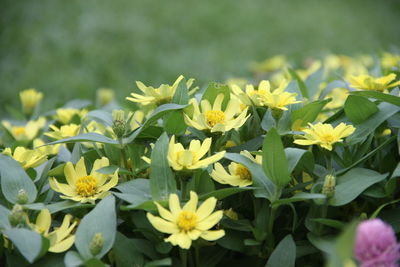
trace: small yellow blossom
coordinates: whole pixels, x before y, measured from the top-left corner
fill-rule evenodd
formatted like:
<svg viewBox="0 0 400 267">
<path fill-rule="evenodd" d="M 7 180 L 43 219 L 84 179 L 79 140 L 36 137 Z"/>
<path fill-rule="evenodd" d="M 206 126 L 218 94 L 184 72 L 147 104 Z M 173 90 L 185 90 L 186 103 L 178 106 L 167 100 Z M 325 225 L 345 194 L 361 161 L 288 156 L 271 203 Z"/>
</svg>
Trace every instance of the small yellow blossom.
<svg viewBox="0 0 400 267">
<path fill-rule="evenodd" d="M 38 134 L 40 130 L 44 127 L 46 123 L 46 119 L 43 117 L 41 117 L 36 120 L 33 120 L 29 121 L 24 125 L 13 125 L 8 121 L 2 121 L 3 126 L 8 130 L 15 140 L 20 141 L 29 141 L 35 138 Z"/>
<path fill-rule="evenodd" d="M 101 107 L 107 105 L 114 100 L 115 95 L 113 90 L 111 89 L 105 88 L 101 88 L 96 91 L 96 97 L 97 105 Z"/>
<path fill-rule="evenodd" d="M 254 72 L 270 72 L 278 70 L 284 68 L 288 63 L 286 57 L 282 55 L 278 55 L 273 57 L 272 57 L 265 60 L 259 63 L 253 63 L 251 67 Z"/>
<path fill-rule="evenodd" d="M 43 97 L 43 93 L 39 92 L 32 88 L 33 89 L 28 89 L 20 92 L 19 94 L 21 103 L 22 103 L 22 108 L 24 113 L 29 115 L 30 114 L 34 111 L 35 107 L 40 103 Z"/>
<path fill-rule="evenodd" d="M 60 253 L 65 251 L 69 249 L 74 243 L 75 237 L 72 233 L 77 223 L 76 221 L 71 223 L 72 216 L 69 214 L 65 215 L 61 225 L 57 228 L 50 232 L 51 222 L 51 215 L 48 209 L 42 209 L 36 219 L 35 224 L 30 224 L 31 228 L 43 236 L 49 239 L 50 243 L 49 251 L 55 253 Z"/>
<path fill-rule="evenodd" d="M 339 88 L 334 88 L 332 91 L 327 94 L 325 98 L 332 98 L 332 100 L 326 104 L 325 108 L 330 109 L 334 109 L 338 108 L 343 107 L 344 104 L 349 94 L 349 91 L 347 90 L 349 89 L 337 87 Z"/>
<path fill-rule="evenodd" d="M 212 106 L 208 100 L 201 100 L 200 107 L 195 99 L 191 99 L 188 103 L 193 105 L 194 109 L 193 116 L 189 117 L 185 112 L 184 117 L 186 124 L 190 126 L 199 130 L 207 130 L 213 132 L 226 132 L 232 129 L 237 129 L 241 127 L 245 122 L 248 118 L 247 113 L 247 107 L 242 112 L 240 109 L 240 103 L 234 99 L 230 99 L 225 110 L 222 110 L 222 103 L 224 98 L 224 94 L 219 94 L 216 98 Z M 234 116 L 239 113 L 237 117 Z"/>
<path fill-rule="evenodd" d="M 399 68 L 400 66 L 400 56 L 399 54 L 395 54 L 389 53 L 385 52 L 387 53 L 383 53 L 381 60 L 381 64 L 383 68 L 387 69 L 391 69 L 396 67 Z"/>
<path fill-rule="evenodd" d="M 224 184 L 228 184 L 232 186 L 237 186 L 242 187 L 250 185 L 253 183 L 251 172 L 243 165 L 239 163 L 231 162 L 228 168 L 229 174 L 220 163 L 215 163 L 214 168 L 210 175 L 213 179 L 219 183 Z M 243 151 L 239 153 L 245 156 L 250 159 L 254 162 L 258 164 L 262 164 L 262 156 L 257 154 L 255 158 L 247 151 Z"/>
<path fill-rule="evenodd" d="M 44 133 L 44 135 L 55 139 L 58 140 L 70 137 L 77 136 L 80 130 L 80 125 L 74 124 L 69 124 L 67 125 L 63 125 L 59 128 L 54 125 L 50 125 L 49 127 L 54 131 Z"/>
<path fill-rule="evenodd" d="M 54 118 L 62 124 L 65 124 L 63 125 L 70 123 L 74 116 L 78 116 L 79 118 L 83 118 L 87 113 L 88 111 L 84 109 L 83 110 L 71 108 L 59 108 L 58 110 L 57 108 Z"/>
<path fill-rule="evenodd" d="M 233 220 L 238 220 L 238 216 L 237 212 L 235 212 L 231 207 L 230 209 L 224 210 L 223 213 L 224 215 Z"/>
<path fill-rule="evenodd" d="M 167 158 L 170 166 L 176 171 L 187 170 L 192 170 L 206 167 L 211 164 L 218 161 L 225 155 L 225 151 L 219 152 L 209 157 L 203 158 L 211 148 L 212 138 L 206 138 L 202 143 L 198 140 L 193 140 L 191 141 L 188 149 L 185 149 L 181 143 L 175 143 L 175 136 L 172 136 L 169 145 L 168 154 Z"/>
<path fill-rule="evenodd" d="M 298 75 L 303 81 L 307 79 L 310 75 L 314 73 L 321 68 L 322 63 L 319 60 L 311 61 L 311 62 L 307 68 L 303 69 L 296 70 L 296 71 Z"/>
<path fill-rule="evenodd" d="M 400 81 L 395 82 L 394 80 L 396 79 L 396 74 L 392 73 L 385 76 L 375 78 L 369 75 L 366 75 L 352 76 L 349 78 L 350 84 L 351 87 L 362 90 L 371 90 L 385 92 L 389 89 L 394 87 L 400 85 Z"/>
<path fill-rule="evenodd" d="M 161 217 L 157 217 L 150 213 L 147 213 L 147 218 L 156 230 L 171 235 L 164 240 L 175 246 L 177 245 L 183 249 L 190 249 L 193 240 L 196 240 L 200 237 L 209 241 L 214 241 L 224 236 L 225 234 L 224 230 L 208 230 L 215 226 L 221 219 L 223 215 L 223 211 L 219 211 L 213 212 L 217 202 L 217 198 L 211 197 L 206 200 L 197 209 L 198 203 L 198 195 L 192 191 L 190 193 L 190 200 L 181 208 L 179 199 L 177 194 L 171 194 L 169 198 L 169 211 L 156 202 L 155 203 Z"/>
<path fill-rule="evenodd" d="M 130 93 L 132 97 L 127 97 L 126 99 L 133 102 L 139 103 L 143 105 L 155 104 L 158 105 L 164 104 L 170 102 L 175 93 L 177 88 L 179 84 L 185 77 L 181 75 L 176 80 L 173 85 L 163 84 L 158 88 L 154 88 L 151 86 L 145 86 L 142 82 L 138 81 L 136 82 L 137 86 L 143 93 L 143 95 L 134 93 Z M 187 89 L 190 89 L 193 83 L 194 79 L 189 79 L 186 84 Z"/>
<path fill-rule="evenodd" d="M 28 149 L 20 146 L 15 148 L 14 153 L 12 153 L 11 148 L 5 148 L 3 152 L 2 153 L 13 158 L 15 160 L 20 163 L 20 164 L 24 169 L 33 168 L 39 166 L 45 162 L 46 162 L 47 158 L 47 154 L 35 149 L 35 150 Z"/>
<path fill-rule="evenodd" d="M 65 199 L 69 199 L 83 203 L 88 203 L 86 202 L 94 203 L 98 199 L 102 199 L 111 193 L 108 191 L 118 183 L 118 170 L 115 171 L 113 175 L 103 174 L 96 171 L 101 168 L 109 166 L 109 160 L 104 157 L 95 161 L 91 172 L 89 175 L 87 173 L 83 156 L 76 164 L 75 169 L 71 162 L 69 162 L 65 165 L 64 172 L 67 184 L 60 183 L 53 177 L 49 179 L 50 186 L 54 191 L 62 193 L 61 198 Z"/>
<path fill-rule="evenodd" d="M 319 123 L 313 125 L 309 122 L 309 128 L 302 131 L 306 134 L 300 139 L 296 139 L 293 143 L 300 145 L 311 145 L 316 144 L 328 150 L 332 150 L 334 144 L 338 142 L 342 142 L 344 138 L 352 134 L 356 129 L 351 125 L 347 125 L 344 123 L 340 123 L 337 127 L 333 128 L 331 124 L 327 124 Z"/>
</svg>

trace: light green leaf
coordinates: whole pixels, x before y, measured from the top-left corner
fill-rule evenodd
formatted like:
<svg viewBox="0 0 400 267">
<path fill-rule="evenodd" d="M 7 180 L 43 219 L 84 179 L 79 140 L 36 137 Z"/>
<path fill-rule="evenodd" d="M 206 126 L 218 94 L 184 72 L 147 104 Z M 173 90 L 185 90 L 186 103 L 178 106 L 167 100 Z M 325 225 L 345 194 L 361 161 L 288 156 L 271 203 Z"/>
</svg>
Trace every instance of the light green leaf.
<svg viewBox="0 0 400 267">
<path fill-rule="evenodd" d="M 115 199 L 113 196 L 108 196 L 99 202 L 94 209 L 84 216 L 80 223 L 76 232 L 76 236 L 75 245 L 79 252 L 82 257 L 86 260 L 93 258 L 93 256 L 90 251 L 90 245 L 95 234 L 100 233 L 102 234 L 104 241 L 103 246 L 100 252 L 95 257 L 100 259 L 111 249 L 114 243 L 116 231 L 116 222 Z"/>
<path fill-rule="evenodd" d="M 297 166 L 302 164 L 307 170 L 312 171 L 314 168 L 314 157 L 312 153 L 310 151 L 296 148 L 292 148 L 288 147 L 290 148 L 285 148 L 285 152 L 288 163 L 288 169 L 289 173 L 292 173 L 293 171 Z"/>
<path fill-rule="evenodd" d="M 118 193 L 114 192 L 114 196 L 115 195 L 119 198 L 124 200 L 129 203 L 130 203 L 130 207 L 135 207 L 140 205 L 145 202 L 153 200 L 152 199 L 152 197 L 150 193 L 150 186 L 149 179 L 144 179 L 138 178 L 121 184 L 116 187 L 117 189 L 121 191 L 121 193 Z"/>
<path fill-rule="evenodd" d="M 307 104 L 301 108 L 298 109 L 293 111 L 291 115 L 292 124 L 292 128 L 294 129 L 298 129 L 302 127 L 307 126 L 307 124 L 313 122 L 317 117 L 320 113 L 323 108 L 327 103 L 331 101 L 331 99 L 326 99 L 324 100 L 318 100 Z"/>
<path fill-rule="evenodd" d="M 8 201 L 14 204 L 17 203 L 18 198 L 18 194 L 20 190 L 24 190 L 28 197 L 28 203 L 32 203 L 36 198 L 37 194 L 37 190 L 32 180 L 26 173 L 19 163 L 12 158 L 11 157 L 0 154 L 0 165 L 1 185 L 1 189 L 3 194 Z"/>
<path fill-rule="evenodd" d="M 151 169 L 150 178 L 150 184 L 151 194 L 154 200 L 164 200 L 168 199 L 170 194 L 176 192 L 176 183 L 171 169 L 170 168 L 167 158 L 169 142 L 169 138 L 165 132 L 157 141 L 151 154 L 151 160 L 150 171 Z"/>
<path fill-rule="evenodd" d="M 287 204 L 289 203 L 301 201 L 313 199 L 324 199 L 327 197 L 323 194 L 310 193 L 304 192 L 300 192 L 289 198 L 284 199 L 280 199 L 273 202 L 272 205 L 277 206 Z"/>
<path fill-rule="evenodd" d="M 43 246 L 42 237 L 36 232 L 27 229 L 21 228 L 16 228 L 10 229 L 4 232 L 7 236 L 13 243 L 17 247 L 19 251 L 29 263 L 33 263 L 40 255 L 42 251 Z"/>
<path fill-rule="evenodd" d="M 291 178 L 289 174 L 288 167 L 288 161 L 287 161 L 283 145 L 280 137 L 275 128 L 271 128 L 266 135 L 264 140 L 262 152 L 262 166 L 265 172 L 270 179 L 279 187 L 284 187 L 290 182 Z"/>
<path fill-rule="evenodd" d="M 210 197 L 214 197 L 220 200 L 232 195 L 238 193 L 245 191 L 252 190 L 256 188 L 248 187 L 232 187 L 230 188 L 225 188 L 213 191 L 199 196 L 199 199 L 204 200 L 208 199 Z"/>
<path fill-rule="evenodd" d="M 349 171 L 345 174 L 341 176 L 337 177 L 337 183 L 334 196 L 329 200 L 329 204 L 333 206 L 341 206 L 346 204 L 358 197 L 361 193 L 372 185 L 381 181 L 385 179 L 388 176 L 385 174 L 381 174 L 372 170 L 361 168 L 356 168 Z"/>
<path fill-rule="evenodd" d="M 295 266 L 296 254 L 296 245 L 291 235 L 287 235 L 284 239 L 282 239 L 270 256 L 267 263 L 264 267 L 293 267 Z"/>
<path fill-rule="evenodd" d="M 348 96 L 346 101 L 344 105 L 344 110 L 346 115 L 350 120 L 351 121 L 356 124 L 359 124 L 363 122 L 378 111 L 377 105 L 370 101 L 366 98 L 361 96 L 351 95 L 349 96 Z"/>
<path fill-rule="evenodd" d="M 295 79 L 297 81 L 298 87 L 299 87 L 303 97 L 305 98 L 309 98 L 308 88 L 307 87 L 303 80 L 300 77 L 292 68 L 288 68 L 288 70 L 293 79 Z"/>
<path fill-rule="evenodd" d="M 393 95 L 375 91 L 355 91 L 351 92 L 351 94 L 359 96 L 363 96 L 365 97 L 372 98 L 385 102 L 395 105 L 400 107 L 400 97 L 398 96 Z"/>
<path fill-rule="evenodd" d="M 165 116 L 164 127 L 165 131 L 169 134 L 171 134 L 180 135 L 184 133 L 187 127 L 187 126 L 184 120 L 184 116 L 182 111 L 180 110 L 176 110 L 178 111 L 173 111 Z"/>
<path fill-rule="evenodd" d="M 113 145 L 119 144 L 118 141 L 97 133 L 91 132 L 92 133 L 87 133 L 79 134 L 79 135 L 63 139 L 48 143 L 48 144 L 45 145 L 51 145 L 63 143 L 67 143 L 86 142 L 95 142 L 107 144 L 115 144 Z"/>
<path fill-rule="evenodd" d="M 202 97 L 202 100 L 208 100 L 212 106 L 217 96 L 222 93 L 224 97 L 221 107 L 223 111 L 226 107 L 230 99 L 230 91 L 229 86 L 221 84 L 215 83 L 210 83 L 208 87 L 204 93 Z"/>
</svg>

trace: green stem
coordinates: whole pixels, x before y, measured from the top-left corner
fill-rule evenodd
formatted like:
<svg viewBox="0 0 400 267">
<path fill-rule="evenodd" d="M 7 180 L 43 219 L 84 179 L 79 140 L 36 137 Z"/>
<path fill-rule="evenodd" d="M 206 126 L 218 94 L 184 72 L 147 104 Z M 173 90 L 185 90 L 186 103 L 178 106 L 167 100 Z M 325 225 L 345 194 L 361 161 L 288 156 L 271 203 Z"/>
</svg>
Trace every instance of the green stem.
<svg viewBox="0 0 400 267">
<path fill-rule="evenodd" d="M 180 259 L 182 264 L 182 267 L 187 267 L 187 250 L 179 248 Z"/>
<path fill-rule="evenodd" d="M 269 253 L 272 253 L 273 250 L 275 245 L 274 237 L 273 233 L 273 229 L 276 213 L 278 207 L 276 206 L 272 206 L 270 210 L 269 219 L 268 217 L 267 234 L 267 244 L 269 251 Z"/>
<path fill-rule="evenodd" d="M 181 186 L 180 190 L 181 188 L 182 198 L 184 200 L 186 200 L 187 182 L 186 177 L 182 176 L 183 177 L 179 177 L 180 181 L 180 188 Z"/>
<path fill-rule="evenodd" d="M 323 152 L 325 159 L 328 173 L 332 173 L 333 168 L 332 159 L 332 155 L 327 151 L 323 151 L 324 153 Z"/>
<path fill-rule="evenodd" d="M 195 264 L 196 267 L 200 267 L 200 252 L 198 247 L 195 247 L 195 262 L 196 266 Z"/>
<path fill-rule="evenodd" d="M 128 165 L 127 158 L 125 150 L 125 146 L 124 146 L 122 138 L 119 138 L 120 150 L 121 151 L 122 165 L 123 168 L 128 169 L 127 167 Z M 122 175 L 122 176 L 124 179 L 124 181 L 127 181 L 128 180 L 126 175 Z"/>
</svg>

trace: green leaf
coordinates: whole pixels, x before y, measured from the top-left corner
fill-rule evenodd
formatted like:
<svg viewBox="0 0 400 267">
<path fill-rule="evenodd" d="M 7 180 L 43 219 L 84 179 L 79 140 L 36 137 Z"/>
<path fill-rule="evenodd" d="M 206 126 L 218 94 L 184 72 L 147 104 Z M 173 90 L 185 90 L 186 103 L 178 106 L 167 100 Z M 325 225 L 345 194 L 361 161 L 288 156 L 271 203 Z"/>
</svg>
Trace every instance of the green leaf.
<svg viewBox="0 0 400 267">
<path fill-rule="evenodd" d="M 291 178 L 289 174 L 288 167 L 288 161 L 287 161 L 283 145 L 280 137 L 275 128 L 272 128 L 266 135 L 264 140 L 262 152 L 262 166 L 268 177 L 279 187 L 284 187 L 290 182 Z"/>
<path fill-rule="evenodd" d="M 148 267 L 165 266 L 170 266 L 172 265 L 172 261 L 171 258 L 166 258 L 158 260 L 157 260 L 146 263 L 144 267 Z"/>
<path fill-rule="evenodd" d="M 114 196 L 115 195 L 119 198 L 124 200 L 129 203 L 130 203 L 130 207 L 135 207 L 141 205 L 141 204 L 152 200 L 152 197 L 150 193 L 150 183 L 148 179 L 144 179 L 138 178 L 121 184 L 116 187 L 117 189 L 121 191 L 121 193 L 118 193 L 114 192 Z"/>
<path fill-rule="evenodd" d="M 202 100 L 208 100 L 211 105 L 212 106 L 217 96 L 222 93 L 224 97 L 221 107 L 222 110 L 226 110 L 225 109 L 230 99 L 230 90 L 229 86 L 221 84 L 215 83 L 210 83 L 208 87 L 204 93 L 202 97 Z"/>
<path fill-rule="evenodd" d="M 176 192 L 176 183 L 171 169 L 170 168 L 167 158 L 169 142 L 169 138 L 165 132 L 157 141 L 151 154 L 150 177 L 150 186 L 151 194 L 154 200 L 164 200 L 168 199 L 170 194 Z"/>
<path fill-rule="evenodd" d="M 312 153 L 310 151 L 296 148 L 292 148 L 288 147 L 290 148 L 285 148 L 285 152 L 288 163 L 288 169 L 289 173 L 292 173 L 297 166 L 302 165 L 304 166 L 306 170 L 311 171 L 314 169 L 314 157 Z"/>
<path fill-rule="evenodd" d="M 363 122 L 378 111 L 376 104 L 375 104 L 367 99 L 367 98 L 360 96 L 353 95 L 349 95 L 344 105 L 344 110 L 347 117 L 355 124 L 359 124 Z"/>
<path fill-rule="evenodd" d="M 312 218 L 311 221 L 319 223 L 336 229 L 341 229 L 343 228 L 345 224 L 343 222 L 336 220 L 324 218 Z"/>
<path fill-rule="evenodd" d="M 395 106 L 391 104 L 386 103 L 382 103 L 378 105 L 379 111 L 370 117 L 361 124 L 357 125 L 356 130 L 353 134 L 346 138 L 346 142 L 349 144 L 353 144 L 360 143 L 366 139 L 370 133 L 374 132 L 376 128 L 389 118 L 395 114 L 400 111 L 400 107 Z"/>
<path fill-rule="evenodd" d="M 398 96 L 393 95 L 375 91 L 354 91 L 350 93 L 352 94 L 352 95 L 368 97 L 368 98 L 372 98 L 385 102 L 395 105 L 400 107 L 400 97 Z"/>
<path fill-rule="evenodd" d="M 324 199 L 327 197 L 323 194 L 310 193 L 304 192 L 300 192 L 289 198 L 276 200 L 277 201 L 272 202 L 272 205 L 277 206 L 287 204 L 289 203 L 301 201 L 313 199 Z"/>
<path fill-rule="evenodd" d="M 95 257 L 99 259 L 103 257 L 112 247 L 114 243 L 116 231 L 116 223 L 115 198 L 112 196 L 108 196 L 99 202 L 94 209 L 84 216 L 80 223 L 76 232 L 76 236 L 75 245 L 79 252 L 82 257 L 86 260 L 93 258 L 93 256 L 90 251 L 90 245 L 95 234 L 100 233 L 102 234 L 104 241 L 103 246 L 100 252 Z"/>
<path fill-rule="evenodd" d="M 95 170 L 96 172 L 104 174 L 112 174 L 117 170 L 118 170 L 118 174 L 124 174 L 133 175 L 133 173 L 132 172 L 128 170 L 115 165 L 111 165 L 109 166 L 103 167 L 97 170 Z"/>
<path fill-rule="evenodd" d="M 142 254 L 137 250 L 135 245 L 132 240 L 131 240 L 122 234 L 118 232 L 117 231 L 115 243 L 113 247 L 113 253 L 115 256 L 116 266 L 118 267 L 122 267 L 143 266 L 144 264 L 144 258 Z"/>
<path fill-rule="evenodd" d="M 175 110 L 179 110 L 184 108 L 188 105 L 169 104 L 165 104 L 156 108 L 151 115 L 143 124 L 140 128 L 137 129 L 126 138 L 124 138 L 123 143 L 126 144 L 130 143 L 134 140 L 135 140 L 138 135 L 144 130 L 159 119 L 163 117 L 163 116 L 171 111 Z"/>
<path fill-rule="evenodd" d="M 230 188 L 226 188 L 213 191 L 199 196 L 199 199 L 204 200 L 208 199 L 210 197 L 214 197 L 218 199 L 219 200 L 221 200 L 225 198 L 234 194 L 239 193 L 245 191 L 252 190 L 255 188 L 249 187 L 232 187 Z"/>
<path fill-rule="evenodd" d="M 95 142 L 107 144 L 115 144 L 113 145 L 119 144 L 118 141 L 97 133 L 91 132 L 92 133 L 87 133 L 79 134 L 79 135 L 63 139 L 45 144 L 47 145 L 51 145 L 63 143 L 67 143 L 86 142 Z"/>
<path fill-rule="evenodd" d="M 323 108 L 327 103 L 331 101 L 331 99 L 327 99 L 323 100 L 318 100 L 307 104 L 301 108 L 293 111 L 291 115 L 292 124 L 292 128 L 295 129 L 299 129 L 314 121 L 320 113 Z"/>
<path fill-rule="evenodd" d="M 186 82 L 180 82 L 178 86 L 172 99 L 172 103 L 183 105 L 187 105 L 189 101 L 189 91 L 187 87 L 186 86 Z"/>
<path fill-rule="evenodd" d="M 96 205 L 92 204 L 84 204 L 70 200 L 65 200 L 63 201 L 54 203 L 47 205 L 46 206 L 47 209 L 49 209 L 50 213 L 55 213 L 59 211 L 66 210 L 64 209 L 83 208 L 93 207 Z"/>
<path fill-rule="evenodd" d="M 254 162 L 248 158 L 242 155 L 233 153 L 226 153 L 225 158 L 241 164 L 248 168 L 252 175 L 253 182 L 253 186 L 261 189 L 254 189 L 254 196 L 261 198 L 265 198 L 271 201 L 271 202 L 279 198 L 280 193 L 275 185 L 265 174 L 260 165 Z"/>
<path fill-rule="evenodd" d="M 20 228 L 15 228 L 13 229 L 9 229 L 4 232 L 7 236 L 13 243 L 17 247 L 19 251 L 29 263 L 33 263 L 40 255 L 44 244 L 41 235 L 36 232 L 26 229 Z"/>
<path fill-rule="evenodd" d="M 64 258 L 64 262 L 66 266 L 67 267 L 79 267 L 79 266 L 83 265 L 83 260 L 79 254 L 75 251 L 68 251 L 65 256 Z"/>
<path fill-rule="evenodd" d="M 345 265 L 345 263 L 354 258 L 353 257 L 353 251 L 357 222 L 355 221 L 347 226 L 341 234 L 336 239 L 333 246 L 329 252 L 329 266 L 336 267 L 341 267 Z"/>
<path fill-rule="evenodd" d="M 112 115 L 111 113 L 104 110 L 97 109 L 99 110 L 93 110 L 86 114 L 86 117 L 89 118 L 95 119 L 95 120 L 100 122 L 108 126 L 112 126 L 113 122 Z"/>
<path fill-rule="evenodd" d="M 304 98 L 309 98 L 308 90 L 306 85 L 302 79 L 300 77 L 292 68 L 288 68 L 288 70 L 293 79 L 295 79 L 297 82 L 298 86 L 300 89 L 301 93 Z"/>
<path fill-rule="evenodd" d="M 184 120 L 184 116 L 182 111 L 180 110 L 176 110 L 178 111 L 173 111 L 165 116 L 164 127 L 165 131 L 169 134 L 171 134 L 180 135 L 184 133 L 187 127 L 187 126 Z"/>
<path fill-rule="evenodd" d="M 11 226 L 9 220 L 10 210 L 9 210 L 1 205 L 0 206 L 0 230 L 5 230 L 11 228 Z"/>
<path fill-rule="evenodd" d="M 37 194 L 37 190 L 32 180 L 26 173 L 19 163 L 12 158 L 11 157 L 0 154 L 0 165 L 1 185 L 1 189 L 4 196 L 9 202 L 14 204 L 17 203 L 18 198 L 18 194 L 20 190 L 24 190 L 28 197 L 28 203 L 32 203 L 36 198 Z"/>
<path fill-rule="evenodd" d="M 314 99 L 316 95 L 319 91 L 320 85 L 324 80 L 324 69 L 325 68 L 321 67 L 320 68 L 307 77 L 305 81 L 305 84 L 308 90 L 309 96 L 310 99 Z"/>
<path fill-rule="evenodd" d="M 296 244 L 295 244 L 291 235 L 287 235 L 284 239 L 282 239 L 270 256 L 267 263 L 264 267 L 293 267 L 295 266 L 296 254 Z"/>
<path fill-rule="evenodd" d="M 385 179 L 388 176 L 385 174 L 381 174 L 372 170 L 361 168 L 356 168 L 349 171 L 345 174 L 337 178 L 337 183 L 334 196 L 329 200 L 329 204 L 333 206 L 341 206 L 346 204 L 350 202 L 356 198 L 365 190 L 372 185 L 381 181 Z"/>
</svg>

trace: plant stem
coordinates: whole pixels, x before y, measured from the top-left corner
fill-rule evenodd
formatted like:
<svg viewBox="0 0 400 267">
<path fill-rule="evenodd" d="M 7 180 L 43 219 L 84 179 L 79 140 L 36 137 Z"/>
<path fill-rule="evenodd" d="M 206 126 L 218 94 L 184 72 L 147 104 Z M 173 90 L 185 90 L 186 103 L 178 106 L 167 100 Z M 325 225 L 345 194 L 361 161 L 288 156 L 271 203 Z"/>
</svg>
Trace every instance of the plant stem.
<svg viewBox="0 0 400 267">
<path fill-rule="evenodd" d="M 124 146 L 122 138 L 119 138 L 120 150 L 121 151 L 122 165 L 123 168 L 128 169 L 127 166 L 128 166 L 126 153 L 125 150 L 125 146 Z M 126 175 L 122 175 L 122 176 L 126 182 L 128 180 Z"/>
<path fill-rule="evenodd" d="M 269 219 L 268 217 L 267 234 L 267 244 L 269 251 L 269 253 L 272 253 L 275 244 L 273 232 L 273 228 L 275 219 L 276 213 L 278 207 L 276 206 L 272 206 L 270 210 Z"/>
<path fill-rule="evenodd" d="M 182 267 L 187 267 L 187 250 L 180 248 L 179 249 L 180 258 L 182 265 Z"/>
</svg>

